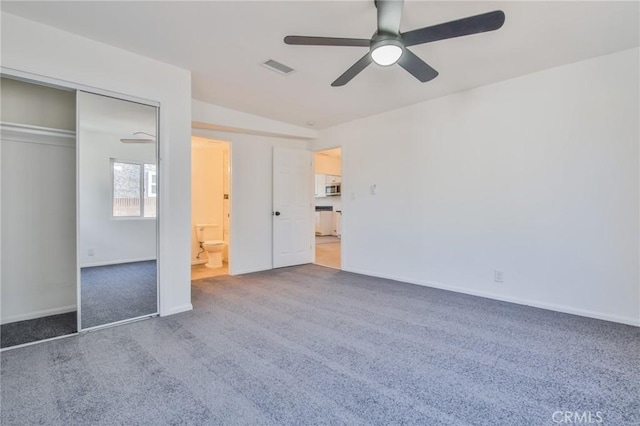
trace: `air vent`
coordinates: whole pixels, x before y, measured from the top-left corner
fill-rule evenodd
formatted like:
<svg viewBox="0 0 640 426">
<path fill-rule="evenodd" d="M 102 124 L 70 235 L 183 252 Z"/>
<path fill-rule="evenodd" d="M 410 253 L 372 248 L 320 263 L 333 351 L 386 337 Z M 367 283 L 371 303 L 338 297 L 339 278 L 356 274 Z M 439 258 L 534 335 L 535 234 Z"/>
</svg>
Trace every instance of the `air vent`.
<svg viewBox="0 0 640 426">
<path fill-rule="evenodd" d="M 281 74 L 286 75 L 294 71 L 294 69 L 288 66 L 274 60 L 270 59 L 262 64 L 262 65 L 271 70 L 277 72 Z"/>
</svg>

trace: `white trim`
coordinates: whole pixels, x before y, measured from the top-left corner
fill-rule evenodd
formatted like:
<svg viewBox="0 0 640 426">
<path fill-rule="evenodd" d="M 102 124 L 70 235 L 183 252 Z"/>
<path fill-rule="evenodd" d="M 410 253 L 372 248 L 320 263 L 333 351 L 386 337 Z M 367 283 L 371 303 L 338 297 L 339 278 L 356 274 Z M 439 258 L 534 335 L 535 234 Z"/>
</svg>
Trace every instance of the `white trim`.
<svg viewBox="0 0 640 426">
<path fill-rule="evenodd" d="M 235 270 L 229 270 L 229 275 L 242 275 L 252 273 L 265 271 L 275 269 L 272 265 L 268 264 L 270 265 L 266 265 L 259 267 L 245 269 Z"/>
<path fill-rule="evenodd" d="M 69 305 L 61 307 L 48 309 L 21 314 L 8 317 L 2 319 L 1 323 L 2 325 L 11 323 L 19 321 L 29 320 L 48 316 L 62 314 L 76 311 L 76 305 Z"/>
<path fill-rule="evenodd" d="M 76 132 L 72 131 L 53 128 L 6 122 L 0 122 L 0 133 L 2 140 L 25 143 L 29 143 L 58 146 L 75 149 L 76 144 Z"/>
<path fill-rule="evenodd" d="M 81 331 L 82 305 L 81 270 L 81 263 L 80 249 L 81 245 L 80 222 L 80 200 L 80 154 L 82 149 L 80 146 L 79 135 L 78 137 L 75 154 L 75 165 L 76 207 L 76 236 L 76 254 L 75 258 L 76 262 L 76 293 L 77 315 L 77 330 Z M 75 91 L 75 107 L 76 129 L 80 129 L 80 108 L 81 98 L 78 91 Z"/>
<path fill-rule="evenodd" d="M 154 313 L 148 314 L 141 316 L 109 323 L 82 329 L 81 331 L 82 333 L 87 332 L 96 331 L 108 328 L 115 326 L 123 325 L 144 320 L 150 319 L 150 318 L 158 316 L 158 312 Z"/>
<path fill-rule="evenodd" d="M 103 266 L 115 265 L 127 263 L 131 263 L 156 260 L 158 259 L 155 257 L 147 257 L 145 258 L 124 259 L 122 260 L 111 260 L 107 261 L 95 262 L 80 265 L 80 268 Z"/>
<path fill-rule="evenodd" d="M 206 264 L 207 262 L 207 260 L 203 260 L 197 259 L 199 260 L 193 260 L 191 263 L 192 266 L 197 265 Z"/>
<path fill-rule="evenodd" d="M 193 306 L 190 302 L 189 304 L 182 305 L 180 306 L 176 306 L 170 309 L 166 312 L 160 314 L 162 317 L 171 315 L 183 312 L 185 312 L 193 310 Z"/>
<path fill-rule="evenodd" d="M 46 342 L 57 340 L 78 335 L 78 332 L 75 332 L 68 334 L 51 338 L 39 340 L 18 345 L 8 347 L 4 348 L 0 348 L 0 352 L 3 352 L 11 350 L 25 347 Z"/>
<path fill-rule="evenodd" d="M 44 85 L 62 90 L 71 91 L 75 90 L 87 92 L 113 98 L 120 99 L 151 106 L 157 107 L 161 106 L 159 102 L 122 93 L 98 88 L 81 84 L 76 82 L 57 78 L 53 78 L 43 75 L 4 66 L 0 66 L 0 73 L 10 77 L 16 80 L 23 81 L 31 83 L 35 82 Z"/>
<path fill-rule="evenodd" d="M 328 265 L 324 265 L 319 263 L 313 262 L 314 265 L 323 267 L 331 269 L 340 271 L 342 270 L 341 268 Z"/>
<path fill-rule="evenodd" d="M 481 297 L 543 309 L 564 313 L 630 325 L 640 327 L 640 319 L 630 317 L 626 317 L 587 310 L 574 308 L 564 305 L 559 305 L 513 297 L 505 296 L 489 292 L 471 290 L 459 287 L 431 281 L 420 281 L 401 276 L 374 273 L 367 271 L 342 267 L 343 271 L 392 280 L 417 285 L 434 288 Z"/>
</svg>

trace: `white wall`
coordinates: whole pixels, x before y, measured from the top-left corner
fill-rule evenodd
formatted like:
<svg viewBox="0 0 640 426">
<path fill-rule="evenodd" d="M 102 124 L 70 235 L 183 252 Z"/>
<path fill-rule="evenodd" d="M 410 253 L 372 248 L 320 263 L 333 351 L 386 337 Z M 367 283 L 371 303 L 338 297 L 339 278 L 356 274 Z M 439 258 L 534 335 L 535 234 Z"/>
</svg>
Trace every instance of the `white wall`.
<svg viewBox="0 0 640 426">
<path fill-rule="evenodd" d="M 316 152 L 314 155 L 315 167 L 315 173 L 320 174 L 327 174 L 332 175 L 341 176 L 341 157 L 331 156 L 325 155 L 320 152 Z"/>
<path fill-rule="evenodd" d="M 0 151 L 2 164 L 0 168 L 2 233 L 1 244 L 5 261 L 1 269 L 2 284 L 0 298 L 1 304 L 0 313 L 2 324 L 76 310 L 76 270 L 75 133 L 75 93 L 3 78 L 1 82 L 2 107 L 0 111 L 2 124 Z"/>
<path fill-rule="evenodd" d="M 306 149 L 306 141 L 236 133 L 228 133 L 194 128 L 193 135 L 230 142 L 231 160 L 231 190 L 230 251 L 230 274 L 240 274 L 263 270 L 272 269 L 272 167 L 274 146 Z M 202 118 L 206 123 L 207 117 Z"/>
<path fill-rule="evenodd" d="M 332 206 L 334 211 L 338 210 L 342 210 L 343 203 L 342 202 L 342 196 L 330 196 L 326 197 L 315 197 L 315 206 Z"/>
<path fill-rule="evenodd" d="M 155 145 L 149 144 L 124 144 L 119 141 L 123 134 L 85 130 L 81 127 L 79 134 L 79 224 L 79 258 L 81 267 L 122 263 L 156 259 L 156 220 L 152 218 L 112 218 L 112 188 L 111 159 L 152 164 L 156 163 Z M 94 255 L 88 254 L 91 249 Z"/>
<path fill-rule="evenodd" d="M 1 322 L 6 323 L 74 311 L 76 307 L 76 234 L 75 165 L 76 159 L 75 138 L 73 134 L 51 132 L 46 135 L 35 135 L 21 131 L 15 132 L 3 127 L 0 144 L 1 148 L 2 235 L 1 242 L 3 257 L 1 272 Z"/>
<path fill-rule="evenodd" d="M 205 130 L 210 130 L 222 132 L 249 134 L 264 136 L 305 140 L 309 140 L 317 138 L 318 134 L 316 130 L 278 121 L 247 113 L 230 109 L 196 100 L 192 100 L 192 124 L 194 128 Z"/>
<path fill-rule="evenodd" d="M 5 78 L 1 78 L 1 104 L 0 113 L 2 122 L 13 123 L 73 131 L 76 129 L 75 98 L 75 92 L 62 90 Z"/>
<path fill-rule="evenodd" d="M 112 160 L 145 164 L 156 164 L 156 145 L 152 143 L 122 143 L 121 138 L 130 136 L 139 131 L 151 134 L 156 134 L 156 108 L 147 105 L 86 93 L 80 91 L 77 95 L 78 123 L 79 219 L 79 259 L 81 267 L 115 264 L 156 259 L 156 219 L 152 217 L 113 217 L 112 212 L 113 179 Z"/>
<path fill-rule="evenodd" d="M 640 325 L 639 228 L 639 49 L 635 49 L 547 70 L 334 127 L 323 132 L 319 141 L 310 145 L 315 150 L 341 145 L 343 149 L 343 204 L 343 269 L 632 324 Z M 494 270 L 503 270 L 505 283 L 494 283 Z M 377 195 L 370 194 L 372 184 L 377 185 Z"/>
<path fill-rule="evenodd" d="M 224 143 L 209 142 L 199 138 L 193 138 L 192 145 L 192 181 L 191 186 L 192 190 L 192 227 L 191 264 L 206 263 L 207 259 L 207 254 L 203 252 L 196 237 L 195 224 L 217 224 L 218 228 L 214 230 L 207 230 L 213 234 L 210 239 L 222 240 L 224 221 L 223 217 L 224 175 L 224 158 L 226 147 Z M 200 253 L 200 259 L 196 258 Z"/>
<path fill-rule="evenodd" d="M 97 89 L 153 101 L 160 103 L 160 151 L 161 161 L 159 169 L 160 183 L 160 272 L 160 314 L 166 315 L 190 309 L 190 156 L 191 80 L 189 71 L 81 37 L 2 12 L 2 60 L 3 72 L 18 73 L 41 80 L 54 79 L 93 90 Z"/>
</svg>

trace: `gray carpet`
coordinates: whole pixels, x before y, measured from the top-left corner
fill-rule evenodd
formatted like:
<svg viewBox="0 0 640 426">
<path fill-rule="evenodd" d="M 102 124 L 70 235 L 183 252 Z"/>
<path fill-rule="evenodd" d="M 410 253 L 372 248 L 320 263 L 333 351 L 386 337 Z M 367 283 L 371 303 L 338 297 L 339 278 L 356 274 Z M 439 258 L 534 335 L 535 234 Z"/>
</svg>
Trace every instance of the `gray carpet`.
<svg viewBox="0 0 640 426">
<path fill-rule="evenodd" d="M 77 332 L 77 319 L 76 312 L 61 314 L 4 324 L 0 326 L 0 348 L 5 348 L 13 346 L 70 334 Z"/>
<path fill-rule="evenodd" d="M 144 261 L 104 266 L 81 268 L 81 325 L 83 329 L 137 317 L 157 312 L 157 282 L 156 261 Z"/>
<path fill-rule="evenodd" d="M 600 411 L 606 425 L 631 425 L 640 423 L 640 329 L 632 327 L 343 272 L 314 265 L 308 265 L 235 277 L 223 276 L 193 282 L 194 311 L 163 318 L 157 318 L 2 353 L 2 424 L 114 425 L 119 424 L 160 425 L 176 424 L 205 425 L 407 424 L 426 425 L 553 425 L 554 411 Z"/>
</svg>

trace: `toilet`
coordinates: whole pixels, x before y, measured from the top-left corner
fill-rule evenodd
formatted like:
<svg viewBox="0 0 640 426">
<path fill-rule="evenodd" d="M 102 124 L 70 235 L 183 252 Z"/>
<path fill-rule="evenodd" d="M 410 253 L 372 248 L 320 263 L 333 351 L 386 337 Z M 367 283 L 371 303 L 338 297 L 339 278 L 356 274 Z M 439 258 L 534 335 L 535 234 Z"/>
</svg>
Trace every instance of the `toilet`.
<svg viewBox="0 0 640 426">
<path fill-rule="evenodd" d="M 225 242 L 222 240 L 214 239 L 219 233 L 219 225 L 215 224 L 196 224 L 196 236 L 201 248 L 207 252 L 208 261 L 205 266 L 211 268 L 221 268 L 223 265 L 223 253 L 225 246 Z"/>
</svg>

